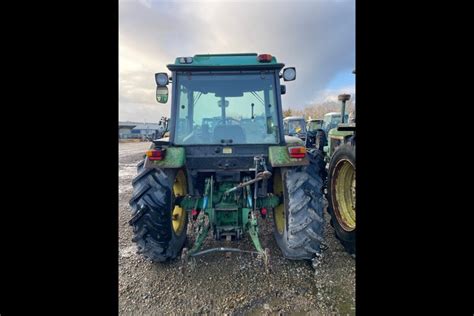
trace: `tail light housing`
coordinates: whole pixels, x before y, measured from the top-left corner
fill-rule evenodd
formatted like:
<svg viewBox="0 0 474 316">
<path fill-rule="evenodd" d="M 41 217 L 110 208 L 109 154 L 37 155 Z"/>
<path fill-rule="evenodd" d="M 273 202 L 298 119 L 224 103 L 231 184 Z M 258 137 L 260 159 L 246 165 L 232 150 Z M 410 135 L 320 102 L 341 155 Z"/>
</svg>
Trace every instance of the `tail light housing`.
<svg viewBox="0 0 474 316">
<path fill-rule="evenodd" d="M 150 161 L 156 161 L 163 160 L 165 155 L 165 149 L 151 149 L 146 152 L 146 155 Z"/>
<path fill-rule="evenodd" d="M 306 148 L 303 146 L 293 146 L 288 148 L 289 154 L 291 158 L 304 158 L 306 154 Z"/>
</svg>

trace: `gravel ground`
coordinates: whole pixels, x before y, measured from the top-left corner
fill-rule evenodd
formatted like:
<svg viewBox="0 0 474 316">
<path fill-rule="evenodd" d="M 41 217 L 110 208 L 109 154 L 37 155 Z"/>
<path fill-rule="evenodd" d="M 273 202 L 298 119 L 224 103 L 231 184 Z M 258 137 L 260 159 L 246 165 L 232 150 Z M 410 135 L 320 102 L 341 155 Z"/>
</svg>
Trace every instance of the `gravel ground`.
<svg viewBox="0 0 474 316">
<path fill-rule="evenodd" d="M 325 236 L 328 249 L 324 251 L 320 265 L 315 272 L 309 261 L 291 261 L 283 258 L 273 236 L 273 221 L 270 213 L 264 221 L 259 216 L 260 238 L 262 246 L 270 248 L 273 272 L 265 275 L 263 264 L 254 255 L 233 253 L 229 259 L 222 253 L 213 253 L 197 257 L 195 267 L 183 271 L 179 260 L 163 264 L 154 264 L 135 253 L 136 249 L 131 241 L 133 232 L 129 225 L 130 211 L 128 203 L 132 192 L 131 182 L 136 173 L 136 165 L 151 143 L 119 143 L 119 310 L 122 315 L 136 314 L 157 315 L 355 315 L 355 260 L 346 253 L 335 238 L 331 226 L 327 224 Z M 239 242 L 229 242 L 228 246 L 236 247 L 247 250 L 254 250 L 249 238 L 245 238 Z M 205 241 L 202 249 L 221 246 L 226 246 L 225 242 L 213 241 L 210 236 Z M 194 240 L 194 236 L 189 236 L 190 243 Z"/>
</svg>

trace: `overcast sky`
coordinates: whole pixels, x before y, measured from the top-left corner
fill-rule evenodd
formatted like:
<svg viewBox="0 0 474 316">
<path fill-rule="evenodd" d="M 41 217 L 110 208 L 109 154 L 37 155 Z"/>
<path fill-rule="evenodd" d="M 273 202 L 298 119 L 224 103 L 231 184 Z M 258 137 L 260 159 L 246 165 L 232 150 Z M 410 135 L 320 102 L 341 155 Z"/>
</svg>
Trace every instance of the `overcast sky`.
<svg viewBox="0 0 474 316">
<path fill-rule="evenodd" d="M 296 66 L 297 76 L 295 81 L 287 82 L 287 93 L 282 96 L 283 108 L 303 108 L 312 103 L 336 99 L 339 93 L 355 93 L 355 76 L 351 73 L 355 66 L 355 0 L 293 0 L 279 1 L 259 0 L 220 1 L 212 0 L 202 1 L 180 0 L 119 0 L 119 120 L 157 122 L 162 115 L 169 115 L 170 101 L 166 104 L 157 103 L 155 99 L 155 90 L 154 73 L 159 72 L 169 72 L 166 66 L 179 56 L 192 56 L 196 54 L 221 53 L 270 53 L 287 66 Z"/>
</svg>

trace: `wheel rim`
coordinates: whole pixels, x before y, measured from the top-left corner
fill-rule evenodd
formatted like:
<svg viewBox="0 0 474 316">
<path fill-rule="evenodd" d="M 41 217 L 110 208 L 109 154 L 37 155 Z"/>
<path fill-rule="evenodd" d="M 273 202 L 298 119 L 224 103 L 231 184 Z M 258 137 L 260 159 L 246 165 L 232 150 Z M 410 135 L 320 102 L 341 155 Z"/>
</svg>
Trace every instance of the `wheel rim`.
<svg viewBox="0 0 474 316">
<path fill-rule="evenodd" d="M 282 174 L 279 168 L 274 172 L 273 183 L 273 192 L 274 194 L 282 197 L 283 202 L 274 208 L 274 217 L 275 223 L 277 230 L 280 234 L 283 234 L 286 222 L 285 218 L 285 205 L 284 200 L 283 183 L 283 179 Z"/>
<path fill-rule="evenodd" d="M 173 230 L 175 234 L 180 235 L 183 230 L 186 218 L 186 211 L 178 205 L 175 205 L 172 214 L 172 224 Z M 186 195 L 187 191 L 186 178 L 183 171 L 181 169 L 176 176 L 175 181 L 173 185 L 173 194 L 175 198 Z"/>
<path fill-rule="evenodd" d="M 335 167 L 331 189 L 332 189 L 332 196 L 334 208 L 334 212 L 342 228 L 346 231 L 353 231 L 356 227 L 356 174 L 354 165 L 348 159 L 343 159 L 338 162 Z"/>
</svg>

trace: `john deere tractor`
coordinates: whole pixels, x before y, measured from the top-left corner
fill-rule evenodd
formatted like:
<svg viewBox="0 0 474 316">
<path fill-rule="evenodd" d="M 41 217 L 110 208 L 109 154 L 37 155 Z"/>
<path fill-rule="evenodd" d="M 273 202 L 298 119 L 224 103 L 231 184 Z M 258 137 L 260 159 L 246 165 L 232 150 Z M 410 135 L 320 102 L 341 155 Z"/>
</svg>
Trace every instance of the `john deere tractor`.
<svg viewBox="0 0 474 316">
<path fill-rule="evenodd" d="M 322 130 L 324 121 L 321 119 L 312 119 L 310 118 L 307 122 L 306 129 L 307 131 L 306 146 L 309 150 L 314 148 L 322 151 L 325 144 L 323 141 L 321 141 L 323 133 Z"/>
<path fill-rule="evenodd" d="M 347 94 L 342 94 L 338 97 L 342 104 L 340 116 L 343 121 L 335 128 L 329 130 L 328 137 L 328 145 L 323 148 L 326 153 L 326 160 L 329 164 L 328 171 L 327 191 L 328 211 L 331 216 L 331 225 L 334 227 L 336 236 L 341 242 L 348 253 L 355 255 L 356 217 L 356 157 L 355 120 L 352 122 L 347 122 L 347 117 L 345 114 L 345 103 L 351 96 Z"/>
<path fill-rule="evenodd" d="M 306 143 L 307 133 L 306 127 L 306 123 L 304 119 L 304 117 L 292 116 L 288 116 L 290 117 L 286 117 L 283 119 L 284 131 L 285 135 L 294 136 L 299 138 L 304 142 Z"/>
<path fill-rule="evenodd" d="M 281 94 L 285 90 L 279 80 L 292 81 L 296 76 L 295 68 L 286 68 L 271 54 L 235 54 L 197 55 L 191 57 L 180 57 L 167 66 L 170 72 L 155 74 L 157 102 L 166 104 L 171 83 L 171 114 L 169 122 L 169 137 L 155 140 L 138 166 L 138 174 L 133 181 L 133 193 L 130 203 L 132 210 L 130 223 L 133 227 L 133 240 L 142 254 L 153 261 L 162 262 L 179 257 L 188 258 L 211 252 L 244 251 L 236 247 L 221 247 L 202 250 L 203 242 L 209 234 L 215 239 L 237 244 L 243 238 L 250 238 L 255 248 L 253 252 L 268 260 L 269 252 L 259 239 L 259 223 L 266 219 L 270 211 L 274 222 L 274 237 L 283 255 L 289 259 L 312 259 L 319 254 L 323 233 L 323 199 L 321 174 L 324 170 L 324 161 L 321 153 L 307 153 L 304 143 L 298 138 L 284 135 Z M 194 244 L 186 244 L 187 234 L 194 234 Z"/>
</svg>

